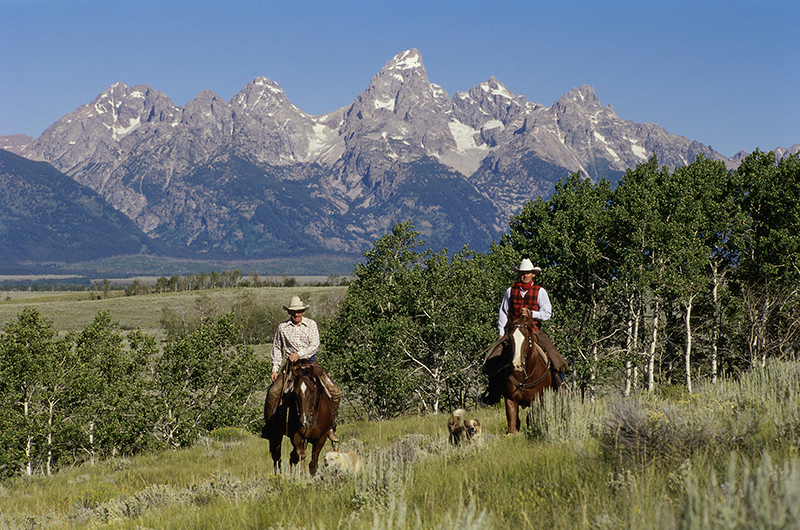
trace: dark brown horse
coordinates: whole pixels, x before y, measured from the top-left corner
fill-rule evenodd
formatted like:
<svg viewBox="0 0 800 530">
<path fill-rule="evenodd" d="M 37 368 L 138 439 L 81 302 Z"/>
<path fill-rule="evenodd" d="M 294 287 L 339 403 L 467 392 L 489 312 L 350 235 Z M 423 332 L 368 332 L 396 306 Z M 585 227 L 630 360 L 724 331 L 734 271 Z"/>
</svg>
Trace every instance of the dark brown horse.
<svg viewBox="0 0 800 530">
<path fill-rule="evenodd" d="M 505 344 L 501 355 L 492 361 L 495 366 L 487 367 L 492 373 L 489 384 L 498 386 L 504 400 L 509 434 L 516 434 L 520 429 L 519 407 L 528 407 L 536 398 L 540 398 L 547 388 L 557 389 L 558 385 L 549 360 L 537 342 L 536 335 L 531 317 L 519 317 L 508 324 Z"/>
<path fill-rule="evenodd" d="M 330 400 L 312 366 L 307 360 L 296 363 L 290 363 L 287 369 L 281 403 L 275 413 L 265 424 L 261 436 L 267 438 L 276 473 L 280 471 L 282 439 L 284 435 L 290 439 L 293 449 L 290 455 L 290 464 L 295 465 L 299 462 L 302 469 L 305 469 L 306 445 L 311 442 L 312 451 L 308 469 L 312 476 L 316 473 L 320 453 L 328 438 L 327 434 L 333 422 Z"/>
</svg>

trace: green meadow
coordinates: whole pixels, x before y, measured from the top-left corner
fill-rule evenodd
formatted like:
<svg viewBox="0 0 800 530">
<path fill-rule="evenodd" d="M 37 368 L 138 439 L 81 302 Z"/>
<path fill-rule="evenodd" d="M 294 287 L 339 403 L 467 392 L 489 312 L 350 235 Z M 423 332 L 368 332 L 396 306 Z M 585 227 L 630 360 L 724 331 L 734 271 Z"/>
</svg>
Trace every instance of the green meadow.
<svg viewBox="0 0 800 530">
<path fill-rule="evenodd" d="M 737 378 L 701 384 L 691 396 L 674 387 L 624 398 L 610 391 L 585 402 L 577 391 L 546 395 L 540 404 L 523 412 L 524 433 L 507 437 L 504 410 L 499 406 L 468 411 L 483 424 L 484 434 L 479 443 L 451 446 L 446 427 L 448 414 L 404 416 L 379 422 L 364 422 L 344 411 L 339 427 L 340 449 L 358 453 L 364 466 L 356 475 L 324 467 L 314 478 L 288 466 L 289 442 L 284 439 L 282 472 L 274 473 L 266 441 L 233 426 L 213 431 L 188 448 L 80 464 L 48 476 L 16 477 L 0 483 L 0 529 L 73 528 L 154 529 L 507 529 L 696 529 L 800 528 L 800 365 L 776 361 Z M 0 303 L 0 321 L 6 323 L 26 305 L 36 306 L 61 332 L 84 327 L 99 310 L 108 310 L 123 328 L 161 334 L 159 321 L 163 308 L 199 310 L 198 297 L 207 297 L 224 313 L 243 293 L 229 290 L 94 299 L 87 293 L 14 294 Z M 333 309 L 343 287 L 254 288 L 249 294 L 262 304 L 280 307 L 295 292 L 304 296 L 320 316 Z"/>
<path fill-rule="evenodd" d="M 163 339 L 165 334 L 161 321 L 165 308 L 194 317 L 206 306 L 218 315 L 229 312 L 238 300 L 249 297 L 256 303 L 270 309 L 281 310 L 281 306 L 288 303 L 292 295 L 299 294 L 312 305 L 308 315 L 313 318 L 323 319 L 331 316 L 335 310 L 336 302 L 346 294 L 346 287 L 297 286 L 292 288 L 280 287 L 245 287 L 234 289 L 215 289 L 153 294 L 137 296 L 125 296 L 122 290 L 110 290 L 107 298 L 98 299 L 99 293 L 95 291 L 52 291 L 0 290 L 0 326 L 13 320 L 25 306 L 36 307 L 44 317 L 53 321 L 53 328 L 61 332 L 81 330 L 94 319 L 98 311 L 109 311 L 122 330 L 133 330 L 140 328 L 143 332 Z"/>
</svg>

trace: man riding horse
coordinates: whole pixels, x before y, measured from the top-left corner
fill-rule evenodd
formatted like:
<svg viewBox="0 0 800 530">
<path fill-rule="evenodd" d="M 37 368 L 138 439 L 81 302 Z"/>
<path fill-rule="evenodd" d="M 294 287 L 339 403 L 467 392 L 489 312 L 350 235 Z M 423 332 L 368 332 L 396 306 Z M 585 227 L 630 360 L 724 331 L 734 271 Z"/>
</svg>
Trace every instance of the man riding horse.
<svg viewBox="0 0 800 530">
<path fill-rule="evenodd" d="M 541 272 L 541 268 L 534 266 L 530 260 L 526 258 L 514 269 L 518 274 L 518 281 L 506 290 L 499 310 L 497 327 L 500 337 L 487 356 L 483 366 L 489 365 L 493 359 L 502 354 L 508 332 L 507 327 L 510 322 L 520 317 L 531 318 L 533 329 L 539 345 L 547 355 L 558 374 L 559 384 L 563 384 L 564 378 L 563 373 L 569 369 L 566 362 L 550 339 L 541 329 L 541 322 L 549 319 L 553 313 L 549 297 L 545 289 L 534 283 L 535 276 Z M 493 403 L 500 399 L 497 388 L 497 384 L 491 380 L 491 373 L 487 401 Z"/>
<path fill-rule="evenodd" d="M 333 442 L 340 441 L 335 432 L 336 424 L 336 415 L 341 399 L 341 391 L 316 361 L 316 354 L 320 345 L 320 341 L 318 329 L 316 322 L 309 318 L 304 318 L 305 311 L 310 307 L 303 303 L 299 296 L 293 296 L 289 306 L 283 306 L 290 316 L 289 320 L 279 324 L 273 343 L 272 360 L 271 384 L 269 388 L 265 405 L 265 424 L 275 412 L 279 404 L 286 375 L 281 366 L 285 356 L 290 362 L 295 363 L 299 360 L 308 360 L 330 397 L 333 417 L 333 425 L 328 432 L 328 438 Z"/>
</svg>

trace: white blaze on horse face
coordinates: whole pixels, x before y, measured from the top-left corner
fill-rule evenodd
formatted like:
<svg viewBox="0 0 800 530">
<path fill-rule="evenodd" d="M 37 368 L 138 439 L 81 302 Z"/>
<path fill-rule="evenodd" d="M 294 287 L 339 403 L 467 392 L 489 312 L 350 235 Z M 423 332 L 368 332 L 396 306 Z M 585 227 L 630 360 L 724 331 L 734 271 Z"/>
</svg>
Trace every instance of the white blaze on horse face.
<svg viewBox="0 0 800 530">
<path fill-rule="evenodd" d="M 301 395 L 302 401 L 306 401 L 306 395 L 308 391 L 308 388 L 305 381 L 301 381 L 300 388 Z M 308 419 L 306 416 L 306 411 L 302 409 L 301 414 L 301 421 L 304 426 L 308 423 Z"/>
<path fill-rule="evenodd" d="M 514 347 L 512 364 L 515 371 L 522 371 L 523 368 L 522 363 L 522 352 L 524 341 L 527 339 L 519 328 L 514 328 L 512 335 L 513 343 Z"/>
</svg>

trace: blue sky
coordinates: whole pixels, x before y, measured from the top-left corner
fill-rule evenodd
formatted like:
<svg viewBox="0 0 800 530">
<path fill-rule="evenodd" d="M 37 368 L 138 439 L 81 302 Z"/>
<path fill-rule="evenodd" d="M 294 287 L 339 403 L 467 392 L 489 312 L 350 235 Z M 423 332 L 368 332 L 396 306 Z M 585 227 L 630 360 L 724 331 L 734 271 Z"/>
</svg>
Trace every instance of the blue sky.
<svg viewBox="0 0 800 530">
<path fill-rule="evenodd" d="M 311 114 L 323 114 L 350 104 L 392 56 L 409 48 L 419 48 L 430 81 L 442 86 L 451 97 L 494 76 L 514 93 L 547 107 L 575 87 L 591 84 L 603 105 L 611 104 L 620 119 L 659 124 L 669 132 L 702 142 L 728 157 L 741 150 L 784 148 L 800 142 L 800 0 L 708 1 L 451 1 L 311 1 L 0 0 L 0 135 L 23 133 L 37 138 L 45 128 L 119 81 L 129 85 L 148 84 L 182 106 L 206 89 L 228 101 L 255 77 L 266 76 L 278 83 L 297 107 Z"/>
</svg>

